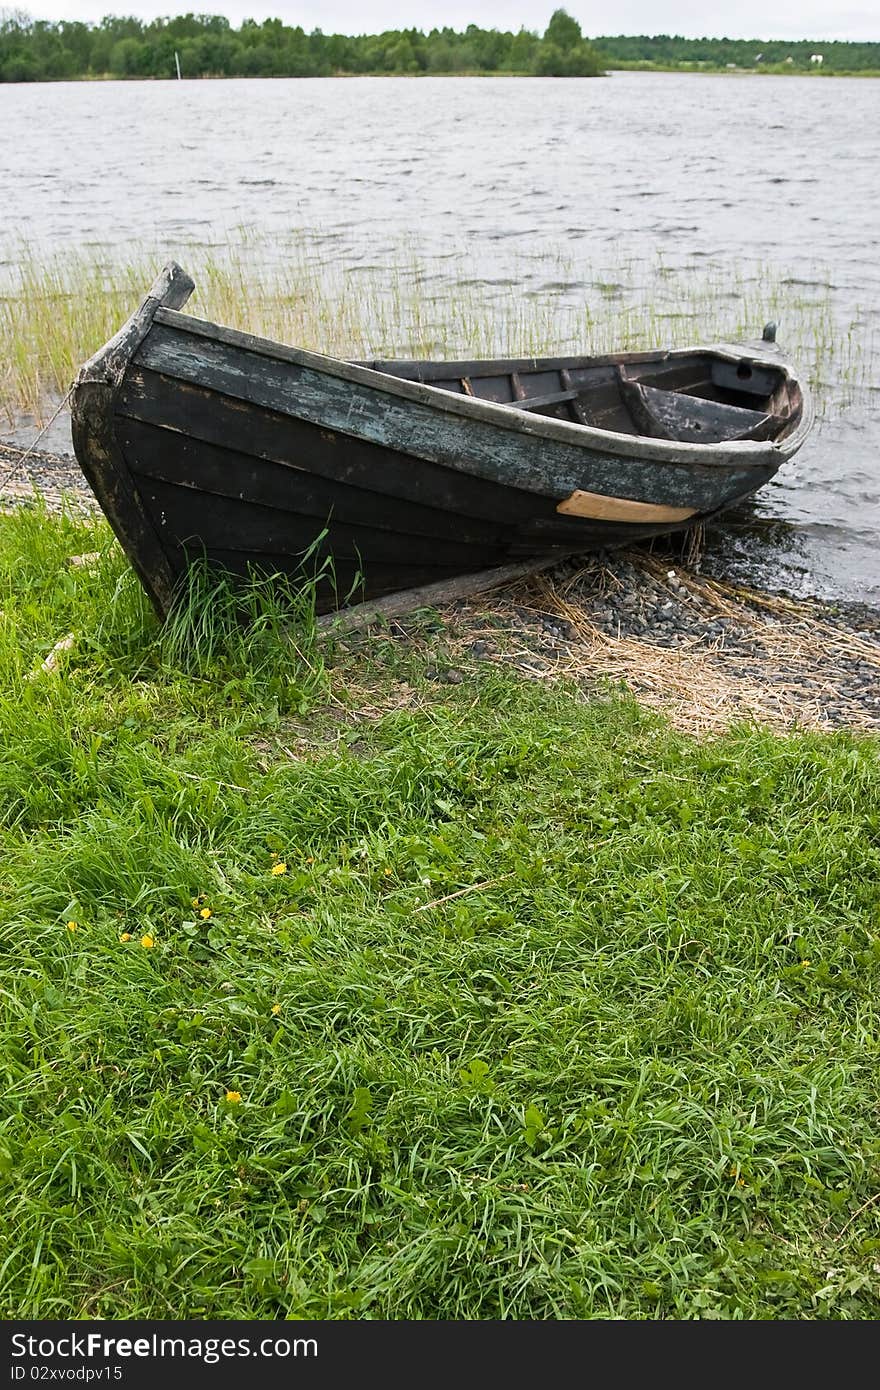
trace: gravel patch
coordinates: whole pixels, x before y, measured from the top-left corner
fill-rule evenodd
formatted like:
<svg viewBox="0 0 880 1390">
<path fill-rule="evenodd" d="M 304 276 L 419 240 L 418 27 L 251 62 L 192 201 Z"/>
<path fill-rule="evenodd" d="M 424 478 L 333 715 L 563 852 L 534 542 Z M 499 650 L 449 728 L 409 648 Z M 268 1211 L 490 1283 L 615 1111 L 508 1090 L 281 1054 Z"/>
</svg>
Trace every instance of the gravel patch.
<svg viewBox="0 0 880 1390">
<path fill-rule="evenodd" d="M 74 457 L 37 450 L 30 451 L 11 445 L 0 443 L 0 510 L 32 502 L 38 496 L 42 498 L 50 510 L 56 511 L 71 505 L 89 510 L 97 510 L 97 503 Z"/>
</svg>

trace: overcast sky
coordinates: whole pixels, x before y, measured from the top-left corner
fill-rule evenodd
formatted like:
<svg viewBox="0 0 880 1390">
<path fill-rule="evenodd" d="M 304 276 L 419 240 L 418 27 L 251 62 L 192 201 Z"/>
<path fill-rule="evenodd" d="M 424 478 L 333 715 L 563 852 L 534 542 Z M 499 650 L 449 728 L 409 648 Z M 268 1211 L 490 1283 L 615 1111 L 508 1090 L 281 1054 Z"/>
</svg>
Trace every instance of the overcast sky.
<svg viewBox="0 0 880 1390">
<path fill-rule="evenodd" d="M 440 7 L 428 0 L 372 0 L 368 6 L 356 0 L 258 0 L 251 7 L 243 0 L 114 0 L 34 0 L 19 7 L 40 18 L 97 20 L 106 13 L 137 15 L 144 18 L 192 11 L 226 14 L 236 26 L 242 18 L 276 16 L 310 30 L 318 26 L 326 32 L 362 33 L 409 26 L 428 29 L 439 23 L 461 29 L 471 22 L 484 26 L 515 30 L 521 26 L 542 31 L 558 0 L 545 0 L 536 6 L 532 0 L 449 0 Z M 626 33 L 670 33 L 692 37 L 715 36 L 754 38 L 830 38 L 880 40 L 880 0 L 855 0 L 853 7 L 827 0 L 740 0 L 735 4 L 709 6 L 702 0 L 618 0 L 612 7 L 592 0 L 572 0 L 564 6 L 579 20 L 586 35 Z M 20 8 L 11 0 L 0 0 L 0 8 Z"/>
</svg>

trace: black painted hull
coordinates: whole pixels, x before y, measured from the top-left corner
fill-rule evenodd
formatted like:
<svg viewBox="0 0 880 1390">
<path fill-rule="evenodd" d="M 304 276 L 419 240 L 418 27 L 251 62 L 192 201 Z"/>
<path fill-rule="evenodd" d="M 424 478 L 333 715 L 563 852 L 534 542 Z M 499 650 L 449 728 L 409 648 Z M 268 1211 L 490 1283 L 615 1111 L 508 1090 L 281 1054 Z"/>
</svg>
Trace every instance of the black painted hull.
<svg viewBox="0 0 880 1390">
<path fill-rule="evenodd" d="M 584 412 L 613 398 L 611 372 L 670 372 L 668 353 L 549 363 L 458 364 L 450 386 L 441 364 L 386 364 L 368 368 L 300 353 L 177 313 L 191 285 L 177 268 L 170 268 L 120 334 L 81 370 L 73 392 L 74 441 L 79 462 L 158 610 L 167 613 L 187 568 L 197 556 L 235 575 L 256 571 L 293 575 L 322 570 L 318 602 L 327 607 L 539 557 L 599 550 L 694 524 L 751 492 L 772 476 L 804 432 L 803 405 L 778 431 L 780 438 L 705 445 L 589 427 Z M 693 411 L 740 427 L 749 411 L 697 400 Z M 496 394 L 505 388 L 524 397 L 507 403 Z"/>
</svg>

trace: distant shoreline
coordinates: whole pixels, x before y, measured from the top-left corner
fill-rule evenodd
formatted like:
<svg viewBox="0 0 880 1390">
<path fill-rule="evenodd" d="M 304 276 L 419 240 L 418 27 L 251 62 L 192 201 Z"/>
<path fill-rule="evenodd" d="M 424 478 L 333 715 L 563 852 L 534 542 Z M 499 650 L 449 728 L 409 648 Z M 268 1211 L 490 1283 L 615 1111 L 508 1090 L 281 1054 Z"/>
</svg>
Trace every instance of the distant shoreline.
<svg viewBox="0 0 880 1390">
<path fill-rule="evenodd" d="M 417 81 L 428 78 L 515 79 L 584 81 L 625 72 L 637 72 L 737 78 L 747 76 L 822 79 L 839 78 L 880 79 L 880 69 L 852 70 L 814 68 L 809 70 L 781 66 L 739 67 L 697 66 L 691 63 L 665 65 L 639 62 L 630 64 L 618 63 L 589 78 L 549 78 L 525 71 L 486 71 L 482 70 L 408 73 L 362 73 L 346 71 L 298 76 L 289 75 L 215 74 L 183 75 L 180 80 L 188 82 L 239 81 L 319 81 L 356 79 Z M 0 87 L 30 87 L 71 83 L 102 83 L 177 82 L 175 75 L 161 76 L 148 76 L 101 73 L 0 82 Z"/>
<path fill-rule="evenodd" d="M 667 73 L 681 73 L 691 75 L 735 76 L 750 75 L 815 78 L 852 77 L 880 77 L 880 67 L 873 69 L 846 69 L 817 66 L 806 69 L 791 65 L 773 64 L 753 66 L 725 65 L 713 66 L 687 61 L 676 64 L 662 64 L 645 61 L 628 63 L 619 62 L 609 65 L 605 72 L 626 71 L 637 71 Z"/>
</svg>

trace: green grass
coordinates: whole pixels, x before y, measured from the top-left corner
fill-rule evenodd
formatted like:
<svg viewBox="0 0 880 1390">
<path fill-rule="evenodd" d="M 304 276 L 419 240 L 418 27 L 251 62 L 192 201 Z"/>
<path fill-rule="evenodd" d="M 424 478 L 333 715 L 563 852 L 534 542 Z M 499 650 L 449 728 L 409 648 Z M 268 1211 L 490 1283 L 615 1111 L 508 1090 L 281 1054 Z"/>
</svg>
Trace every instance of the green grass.
<svg viewBox="0 0 880 1390">
<path fill-rule="evenodd" d="M 197 283 L 187 311 L 280 341 L 342 357 L 401 356 L 440 358 L 587 353 L 756 338 L 769 318 L 780 322 L 780 341 L 816 389 L 820 408 L 870 380 L 877 345 L 857 315 L 840 322 L 826 269 L 800 266 L 796 279 L 769 265 L 735 263 L 671 267 L 660 255 L 651 265 L 625 259 L 597 268 L 565 248 L 524 256 L 507 279 L 480 282 L 467 255 L 432 258 L 403 243 L 378 264 L 344 263 L 318 237 L 304 232 L 271 242 L 245 230 L 220 253 L 187 245 L 175 251 Z M 8 245 L 0 285 L 0 410 L 12 420 L 21 409 L 45 417 L 49 400 L 64 395 L 79 365 L 117 330 L 145 295 L 166 254 L 135 246 L 126 262 L 91 251 L 52 256 L 24 246 Z"/>
<path fill-rule="evenodd" d="M 880 940 L 880 773 L 876 741 L 840 735 L 780 737 L 751 726 L 703 743 L 676 734 L 621 693 L 538 686 L 483 666 L 438 695 L 413 652 L 380 632 L 362 653 L 322 653 L 305 603 L 287 628 L 256 590 L 252 648 L 235 625 L 207 621 L 204 594 L 164 638 L 104 529 L 30 512 L 0 519 L 0 1063 L 0 1178 L 4 1216 L 0 1311 L 4 1317 L 871 1318 L 880 1314 L 880 1142 L 877 1137 Z M 41 658 L 68 631 L 76 638 L 56 675 L 39 674 Z M 100 548 L 96 570 L 67 567 L 67 556 Z"/>
</svg>

